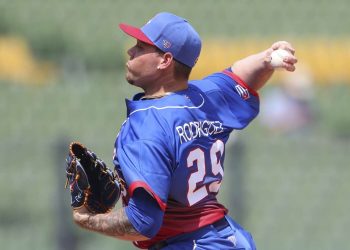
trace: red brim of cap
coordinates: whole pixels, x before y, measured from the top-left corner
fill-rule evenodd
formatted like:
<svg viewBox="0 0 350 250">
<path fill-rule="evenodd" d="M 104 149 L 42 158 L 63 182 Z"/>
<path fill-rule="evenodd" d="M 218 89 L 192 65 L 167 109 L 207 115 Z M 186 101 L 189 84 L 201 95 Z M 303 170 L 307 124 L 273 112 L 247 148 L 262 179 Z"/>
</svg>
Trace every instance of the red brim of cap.
<svg viewBox="0 0 350 250">
<path fill-rule="evenodd" d="M 120 29 L 130 36 L 135 38 L 143 42 L 147 43 L 151 45 L 155 45 L 154 44 L 141 30 L 142 29 L 126 24 L 122 23 L 120 24 L 119 25 Z"/>
</svg>

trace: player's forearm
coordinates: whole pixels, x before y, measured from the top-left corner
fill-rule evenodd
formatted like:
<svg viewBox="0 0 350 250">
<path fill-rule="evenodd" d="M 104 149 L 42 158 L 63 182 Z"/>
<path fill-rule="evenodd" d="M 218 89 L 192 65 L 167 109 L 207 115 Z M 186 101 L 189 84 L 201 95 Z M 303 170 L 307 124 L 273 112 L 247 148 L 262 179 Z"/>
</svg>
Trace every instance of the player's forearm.
<svg viewBox="0 0 350 250">
<path fill-rule="evenodd" d="M 98 232 L 102 234 L 118 238 L 119 239 L 133 241 L 145 240 L 149 239 L 142 235 L 137 232 L 129 221 L 125 213 L 124 208 L 119 209 L 105 214 L 93 214 L 84 209 L 80 210 L 73 210 L 73 218 L 75 222 L 80 226 L 84 228 L 89 230 Z"/>
<path fill-rule="evenodd" d="M 265 85 L 274 72 L 273 68 L 269 66 L 268 61 L 267 51 L 263 51 L 263 52 L 249 56 L 236 62 L 232 66 L 232 71 L 242 79 L 246 83 L 253 89 L 257 91 L 258 90 Z"/>
</svg>

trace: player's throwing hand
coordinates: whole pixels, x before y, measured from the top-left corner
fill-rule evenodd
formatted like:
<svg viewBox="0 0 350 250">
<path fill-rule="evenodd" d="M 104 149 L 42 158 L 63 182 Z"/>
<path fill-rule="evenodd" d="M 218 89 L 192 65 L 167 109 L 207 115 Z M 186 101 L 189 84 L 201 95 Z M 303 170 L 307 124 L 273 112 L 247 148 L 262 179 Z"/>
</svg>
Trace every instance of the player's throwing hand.
<svg viewBox="0 0 350 250">
<path fill-rule="evenodd" d="M 270 67 L 274 69 L 279 68 L 284 68 L 285 70 L 293 72 L 295 69 L 295 64 L 297 63 L 297 59 L 295 55 L 295 50 L 289 42 L 285 41 L 278 41 L 273 44 L 266 52 L 266 61 Z"/>
</svg>

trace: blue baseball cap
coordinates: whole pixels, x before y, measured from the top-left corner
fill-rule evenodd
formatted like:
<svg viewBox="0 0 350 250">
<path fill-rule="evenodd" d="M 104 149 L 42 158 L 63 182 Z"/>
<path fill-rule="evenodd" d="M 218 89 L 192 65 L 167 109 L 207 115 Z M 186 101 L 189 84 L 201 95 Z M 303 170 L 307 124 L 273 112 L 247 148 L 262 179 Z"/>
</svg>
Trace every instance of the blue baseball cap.
<svg viewBox="0 0 350 250">
<path fill-rule="evenodd" d="M 201 50 L 201 40 L 199 35 L 191 25 L 183 18 L 167 12 L 163 12 L 157 14 L 142 27 L 138 28 L 124 23 L 119 24 L 120 29 L 124 31 L 127 34 L 145 43 L 155 46 L 164 52 L 170 52 L 176 60 L 192 68 L 197 61 Z"/>
</svg>

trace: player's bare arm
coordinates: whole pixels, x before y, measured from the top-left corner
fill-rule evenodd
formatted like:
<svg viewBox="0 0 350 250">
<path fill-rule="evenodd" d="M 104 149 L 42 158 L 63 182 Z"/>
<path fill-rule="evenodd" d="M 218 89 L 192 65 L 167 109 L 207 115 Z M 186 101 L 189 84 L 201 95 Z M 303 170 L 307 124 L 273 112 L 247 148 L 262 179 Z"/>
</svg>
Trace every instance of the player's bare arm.
<svg viewBox="0 0 350 250">
<path fill-rule="evenodd" d="M 114 237 L 119 239 L 133 241 L 147 240 L 148 238 L 142 235 L 137 232 L 129 221 L 126 215 L 124 208 L 121 208 L 105 214 L 93 214 L 89 212 L 86 208 L 83 207 L 73 211 L 73 218 L 76 223 L 83 228 L 93 231 L 98 232 L 105 235 Z"/>
<path fill-rule="evenodd" d="M 281 49 L 287 50 L 291 55 L 283 60 L 282 68 L 288 71 L 294 71 L 295 67 L 294 65 L 297 61 L 296 57 L 294 56 L 295 50 L 289 42 L 283 41 L 278 41 L 273 44 L 270 48 L 257 54 L 252 55 L 238 61 L 233 64 L 232 67 L 233 72 L 237 75 L 249 85 L 252 89 L 257 90 L 264 86 L 269 79 L 272 75 L 274 71 L 274 67 L 271 66 L 271 54 L 274 50 Z"/>
</svg>

